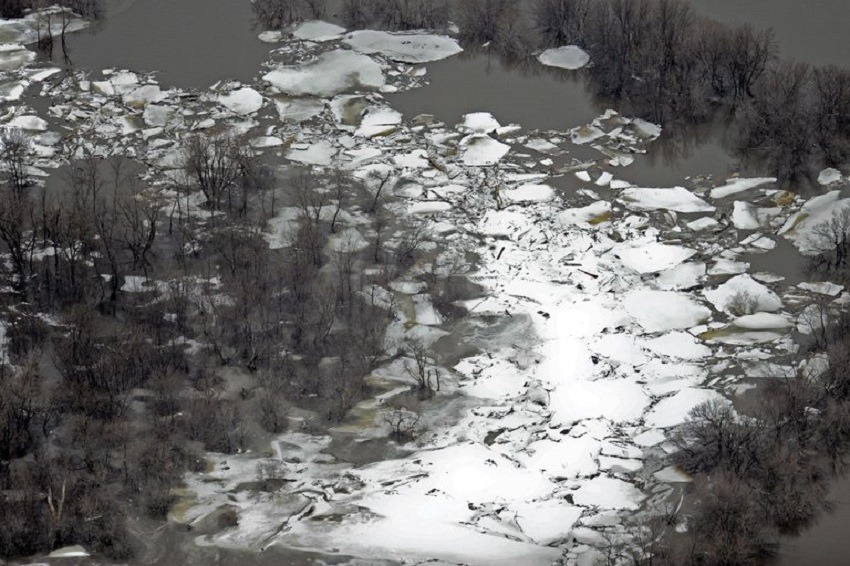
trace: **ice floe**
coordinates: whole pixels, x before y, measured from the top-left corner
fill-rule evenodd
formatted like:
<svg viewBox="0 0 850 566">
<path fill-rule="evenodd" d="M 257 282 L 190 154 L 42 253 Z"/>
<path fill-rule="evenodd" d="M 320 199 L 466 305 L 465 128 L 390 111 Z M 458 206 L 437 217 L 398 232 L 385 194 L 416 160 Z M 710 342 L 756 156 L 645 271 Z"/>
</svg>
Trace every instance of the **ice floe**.
<svg viewBox="0 0 850 566">
<path fill-rule="evenodd" d="M 343 42 L 359 52 L 366 54 L 380 54 L 392 60 L 407 63 L 423 63 L 441 60 L 457 54 L 463 51 L 457 41 L 449 37 L 418 32 L 393 32 L 366 30 L 358 30 L 347 35 Z"/>
<path fill-rule="evenodd" d="M 299 96 L 307 95 L 328 97 L 347 91 L 359 89 L 376 89 L 385 85 L 385 79 L 381 66 L 370 57 L 348 50 L 339 49 L 323 53 L 311 61 L 298 65 L 282 66 L 264 75 L 263 79 L 281 92 Z"/>
<path fill-rule="evenodd" d="M 621 191 L 620 199 L 630 208 L 636 210 L 653 210 L 664 209 L 684 213 L 713 212 L 716 208 L 683 187 L 675 187 L 673 188 L 628 188 Z"/>
<path fill-rule="evenodd" d="M 574 70 L 579 69 L 587 65 L 590 60 L 590 56 L 583 50 L 577 46 L 573 45 L 544 50 L 538 57 L 538 60 L 545 65 L 570 70 Z"/>
</svg>

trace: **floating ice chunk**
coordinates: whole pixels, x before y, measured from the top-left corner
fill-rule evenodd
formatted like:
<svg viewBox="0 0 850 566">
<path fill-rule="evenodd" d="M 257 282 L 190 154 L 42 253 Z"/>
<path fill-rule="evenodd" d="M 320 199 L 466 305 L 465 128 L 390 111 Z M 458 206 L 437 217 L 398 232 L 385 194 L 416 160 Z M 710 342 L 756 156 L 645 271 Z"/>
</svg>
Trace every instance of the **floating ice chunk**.
<svg viewBox="0 0 850 566">
<path fill-rule="evenodd" d="M 285 122 L 298 123 L 306 121 L 321 114 L 324 110 L 324 105 L 322 101 L 310 99 L 287 99 L 275 98 L 275 106 L 281 121 Z"/>
<path fill-rule="evenodd" d="M 842 180 L 842 175 L 840 171 L 834 168 L 826 168 L 820 172 L 817 181 L 820 185 L 824 186 L 839 182 Z"/>
<path fill-rule="evenodd" d="M 584 182 L 591 182 L 592 179 L 590 175 L 587 171 L 577 171 L 573 173 L 578 179 Z"/>
<path fill-rule="evenodd" d="M 732 324 L 739 328 L 750 330 L 777 330 L 792 327 L 790 322 L 785 316 L 778 314 L 761 312 L 753 314 L 741 316 L 735 319 Z"/>
<path fill-rule="evenodd" d="M 286 153 L 286 157 L 291 160 L 310 165 L 330 166 L 337 151 L 329 140 L 319 140 L 302 148 L 295 148 Z"/>
<path fill-rule="evenodd" d="M 710 192 L 711 198 L 718 199 L 742 192 L 768 183 L 774 183 L 778 180 L 773 177 L 765 177 L 763 178 L 735 179 L 729 179 L 725 185 L 714 188 Z"/>
<path fill-rule="evenodd" d="M 92 90 L 97 93 L 107 96 L 113 96 L 116 92 L 114 84 L 110 81 L 95 81 L 91 83 Z"/>
<path fill-rule="evenodd" d="M 145 108 L 143 115 L 144 120 L 147 125 L 153 127 L 164 127 L 168 122 L 174 113 L 174 109 L 170 107 L 166 106 L 152 104 L 148 104 Z"/>
<path fill-rule="evenodd" d="M 79 545 L 74 545 L 52 551 L 48 556 L 48 558 L 76 558 L 89 557 L 90 555 L 85 549 L 85 548 Z"/>
<path fill-rule="evenodd" d="M 278 137 L 274 136 L 261 136 L 251 140 L 250 145 L 255 148 L 265 148 L 282 146 L 284 143 L 282 139 Z"/>
<path fill-rule="evenodd" d="M 306 40 L 318 42 L 324 42 L 339 39 L 346 31 L 346 29 L 337 25 L 327 22 L 319 20 L 311 20 L 299 24 L 292 32 L 293 37 L 302 40 Z"/>
<path fill-rule="evenodd" d="M 656 354 L 665 356 L 676 359 L 691 360 L 703 359 L 711 354 L 711 349 L 697 341 L 692 335 L 682 332 L 672 332 L 647 341 L 646 346 L 649 350 Z"/>
<path fill-rule="evenodd" d="M 756 230 L 770 223 L 770 221 L 779 216 L 782 212 L 782 208 L 759 208 L 747 202 L 741 201 L 735 201 L 732 216 L 732 222 L 737 229 L 744 230 Z"/>
<path fill-rule="evenodd" d="M 392 60 L 407 63 L 423 63 L 441 60 L 457 54 L 464 51 L 456 41 L 449 37 L 418 32 L 391 32 L 367 30 L 360 30 L 351 33 L 342 41 L 357 51 L 367 54 L 377 53 L 383 55 Z"/>
<path fill-rule="evenodd" d="M 734 275 L 746 273 L 750 266 L 750 264 L 746 262 L 740 262 L 723 258 L 717 258 L 708 272 L 709 275 Z"/>
<path fill-rule="evenodd" d="M 259 110 L 263 104 L 263 98 L 257 91 L 251 88 L 246 87 L 231 92 L 218 98 L 219 102 L 230 110 L 235 113 L 244 115 L 253 113 Z"/>
<path fill-rule="evenodd" d="M 554 191 L 550 186 L 543 184 L 526 184 L 514 189 L 503 192 L 503 195 L 507 201 L 514 202 L 543 202 L 551 200 L 555 195 Z"/>
<path fill-rule="evenodd" d="M 304 64 L 279 67 L 263 76 L 264 80 L 282 92 L 299 96 L 308 95 L 328 97 L 344 92 L 360 88 L 371 89 L 379 88 L 385 85 L 384 75 L 380 65 L 368 56 L 348 50 L 338 49 L 323 53 L 314 59 Z"/>
<path fill-rule="evenodd" d="M 613 179 L 613 175 L 608 172 L 603 172 L 595 182 L 596 185 L 602 187 L 607 186 L 611 183 Z"/>
<path fill-rule="evenodd" d="M 0 44 L 0 71 L 10 71 L 17 70 L 33 60 L 37 56 L 34 52 L 27 50 L 23 45 L 11 44 Z"/>
<path fill-rule="evenodd" d="M 696 286 L 706 274 L 706 265 L 703 263 L 688 262 L 659 272 L 656 283 L 659 288 L 665 290 L 674 290 L 687 289 Z"/>
<path fill-rule="evenodd" d="M 382 135 L 386 135 L 395 131 L 402 120 L 402 114 L 394 109 L 384 107 L 379 108 L 372 108 L 368 110 L 363 118 L 359 127 L 355 132 L 355 135 L 365 137 L 374 137 Z"/>
<path fill-rule="evenodd" d="M 283 40 L 283 33 L 280 31 L 265 31 L 258 34 L 258 39 L 265 43 L 277 43 Z"/>
<path fill-rule="evenodd" d="M 528 148 L 541 153 L 550 154 L 556 154 L 559 150 L 558 146 L 544 139 L 536 138 L 528 141 L 524 146 Z M 497 132 L 499 130 L 497 127 Z"/>
<path fill-rule="evenodd" d="M 673 395 L 659 401 L 646 418 L 646 426 L 665 428 L 676 426 L 684 423 L 692 409 L 703 403 L 709 401 L 717 401 L 728 404 L 728 400 L 716 391 L 697 388 L 687 388 L 681 390 Z"/>
<path fill-rule="evenodd" d="M 581 485 L 573 494 L 573 500 L 577 505 L 610 509 L 636 510 L 640 507 L 640 503 L 645 499 L 645 495 L 634 485 L 625 481 L 604 476 L 597 476 Z"/>
<path fill-rule="evenodd" d="M 675 187 L 671 188 L 628 188 L 623 190 L 620 197 L 629 208 L 636 210 L 651 210 L 664 209 L 682 213 L 713 212 L 716 208 L 682 187 Z"/>
<path fill-rule="evenodd" d="M 486 134 L 494 132 L 501 126 L 492 114 L 485 112 L 477 112 L 464 115 L 461 121 L 458 125 L 458 129 L 468 132 L 482 134 Z"/>
<path fill-rule="evenodd" d="M 468 135 L 461 143 L 464 148 L 462 159 L 463 163 L 468 166 L 488 166 L 496 164 L 508 153 L 510 146 L 497 141 L 485 134 Z"/>
<path fill-rule="evenodd" d="M 653 242 L 648 244 L 631 247 L 623 247 L 616 249 L 616 254 L 625 266 L 639 273 L 652 273 L 664 270 L 682 263 L 696 254 L 696 250 L 680 246 Z"/>
<path fill-rule="evenodd" d="M 671 291 L 660 291 L 645 289 L 641 289 L 628 294 L 623 302 L 624 306 L 629 314 L 648 332 L 660 332 L 669 330 L 686 329 L 702 323 L 710 317 L 711 312 L 708 308 L 697 303 L 687 295 Z"/>
<path fill-rule="evenodd" d="M 611 220 L 611 212 L 612 206 L 610 202 L 606 201 L 597 201 L 585 207 L 579 208 L 567 209 L 558 214 L 558 221 L 565 227 L 583 224 L 600 224 Z"/>
<path fill-rule="evenodd" d="M 713 290 L 704 291 L 705 298 L 713 304 L 718 311 L 729 313 L 733 310 L 745 309 L 751 309 L 755 312 L 771 312 L 779 310 L 782 306 L 781 299 L 772 291 L 746 274 L 741 274 L 730 279 Z"/>
<path fill-rule="evenodd" d="M 587 65 L 590 60 L 590 56 L 583 50 L 577 46 L 573 45 L 566 46 L 545 50 L 538 56 L 538 60 L 545 65 L 570 70 L 574 70 L 579 69 Z"/>
<path fill-rule="evenodd" d="M 28 83 L 24 81 L 13 81 L 0 84 L 0 100 L 11 101 L 20 100 Z"/>
<path fill-rule="evenodd" d="M 659 481 L 667 483 L 689 483 L 693 481 L 691 477 L 687 474 L 674 466 L 668 466 L 654 473 L 653 476 Z"/>
<path fill-rule="evenodd" d="M 402 168 L 417 169 L 424 169 L 430 167 L 430 163 L 428 159 L 428 155 L 426 149 L 416 149 L 406 154 L 398 154 L 393 156 L 393 161 L 395 165 Z"/>
<path fill-rule="evenodd" d="M 413 214 L 431 214 L 445 212 L 452 209 L 452 205 L 450 203 L 442 201 L 423 201 L 412 204 L 408 208 L 408 213 Z"/>
<path fill-rule="evenodd" d="M 46 131 L 48 127 L 48 123 L 40 117 L 33 115 L 22 115 L 16 117 L 6 124 L 9 128 L 15 128 L 30 131 Z"/>
<path fill-rule="evenodd" d="M 123 95 L 122 100 L 124 104 L 133 107 L 141 107 L 151 103 L 159 102 L 165 98 L 159 86 L 155 85 L 144 85 L 133 90 Z"/>
<path fill-rule="evenodd" d="M 571 139 L 574 144 L 581 145 L 592 142 L 606 135 L 604 131 L 592 125 L 585 125 L 574 128 L 570 131 Z"/>
<path fill-rule="evenodd" d="M 803 282 L 798 285 L 799 288 L 812 292 L 826 295 L 836 297 L 844 290 L 844 286 L 835 284 L 830 282 Z"/>
</svg>

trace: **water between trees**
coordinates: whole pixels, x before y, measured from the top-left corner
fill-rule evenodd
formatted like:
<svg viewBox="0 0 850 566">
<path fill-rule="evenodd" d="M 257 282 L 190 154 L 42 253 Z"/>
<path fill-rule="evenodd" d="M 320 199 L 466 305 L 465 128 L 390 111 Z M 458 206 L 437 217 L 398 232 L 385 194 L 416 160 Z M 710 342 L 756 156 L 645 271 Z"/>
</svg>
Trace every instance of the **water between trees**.
<svg viewBox="0 0 850 566">
<path fill-rule="evenodd" d="M 248 0 L 107 0 L 106 18 L 85 32 L 69 37 L 69 53 L 72 64 L 82 69 L 131 68 L 143 71 L 158 71 L 162 85 L 186 88 L 205 88 L 222 79 L 248 80 L 258 74 L 271 46 L 256 39 Z M 392 96 L 389 101 L 409 118 L 421 113 L 433 114 L 439 119 L 452 124 L 469 111 L 490 111 L 503 123 L 518 123 L 527 129 L 566 129 L 587 123 L 609 105 L 592 97 L 583 81 L 539 68 L 507 66 L 495 56 L 473 53 L 428 65 L 429 87 Z M 796 0 L 692 0 L 698 12 L 728 23 L 751 23 L 758 27 L 773 27 L 782 56 L 814 64 L 850 65 L 850 44 L 844 40 L 850 7 L 844 0 L 816 0 L 804 4 Z M 703 131 L 658 142 L 628 170 L 629 180 L 647 186 L 668 186 L 682 182 L 688 177 L 711 175 L 717 179 L 741 169 L 724 143 L 722 124 Z M 824 566 L 845 564 L 850 547 L 846 524 L 850 523 L 850 476 L 836 481 L 830 498 L 836 507 L 800 536 L 781 541 L 774 566 L 817 564 Z M 799 261 L 788 261 L 793 248 L 786 246 L 758 260 L 766 267 L 794 279 Z M 793 266 L 785 270 L 774 269 L 778 265 Z"/>
</svg>

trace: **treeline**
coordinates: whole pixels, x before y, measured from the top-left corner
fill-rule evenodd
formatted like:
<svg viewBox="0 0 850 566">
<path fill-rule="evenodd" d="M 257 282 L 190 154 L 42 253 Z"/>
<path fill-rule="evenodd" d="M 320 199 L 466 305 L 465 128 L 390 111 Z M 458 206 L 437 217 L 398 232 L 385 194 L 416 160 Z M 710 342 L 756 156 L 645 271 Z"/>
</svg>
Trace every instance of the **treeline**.
<svg viewBox="0 0 850 566">
<path fill-rule="evenodd" d="M 375 284 L 385 284 L 414 259 L 422 235 L 390 241 L 388 234 L 397 230 L 384 210 L 386 178 L 371 189 L 343 173 L 322 177 L 305 174 L 283 186 L 243 140 L 223 135 L 186 138 L 182 152 L 184 180 L 163 190 L 139 181 L 140 165 L 123 160 L 89 157 L 73 162 L 59 186 L 41 187 L 28 176 L 29 141 L 17 131 L 6 131 L 0 140 L 0 244 L 4 253 L 0 268 L 0 319 L 4 337 L 0 351 L 0 557 L 31 555 L 74 543 L 119 559 L 134 552 L 126 520 L 137 515 L 163 519 L 174 500 L 173 491 L 186 470 L 204 467 L 204 451 L 235 453 L 286 429 L 293 405 L 316 411 L 319 421 L 339 421 L 364 394 L 363 378 L 384 355 L 384 332 L 391 319 L 391 305 Z M 296 209 L 292 239 L 273 251 L 265 237 L 266 222 L 280 211 L 280 199 Z M 362 227 L 372 238 L 367 246 L 347 245 L 342 235 L 347 207 L 364 209 Z"/>
</svg>

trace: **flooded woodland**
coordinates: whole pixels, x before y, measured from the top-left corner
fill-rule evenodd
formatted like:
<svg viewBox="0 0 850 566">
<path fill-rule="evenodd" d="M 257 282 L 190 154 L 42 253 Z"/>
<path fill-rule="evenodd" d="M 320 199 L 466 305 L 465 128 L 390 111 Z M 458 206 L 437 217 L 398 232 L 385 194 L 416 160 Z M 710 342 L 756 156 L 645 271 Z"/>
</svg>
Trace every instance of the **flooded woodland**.
<svg viewBox="0 0 850 566">
<path fill-rule="evenodd" d="M 98 564 L 605 565 L 836 565 L 846 563 L 850 481 L 844 474 L 850 430 L 850 254 L 850 44 L 844 40 L 850 8 L 842 0 L 538 0 L 65 0 L 58 3 L 0 0 L 0 415 L 0 563 Z"/>
</svg>

